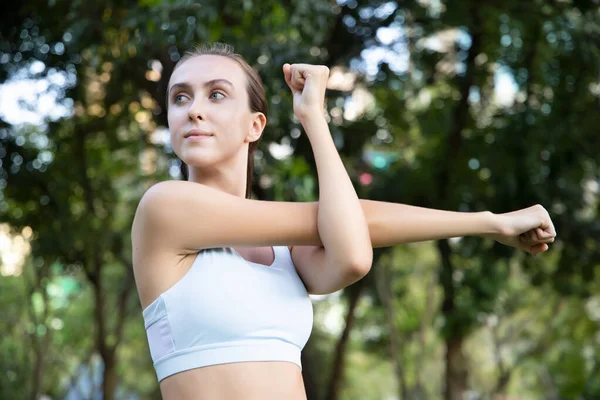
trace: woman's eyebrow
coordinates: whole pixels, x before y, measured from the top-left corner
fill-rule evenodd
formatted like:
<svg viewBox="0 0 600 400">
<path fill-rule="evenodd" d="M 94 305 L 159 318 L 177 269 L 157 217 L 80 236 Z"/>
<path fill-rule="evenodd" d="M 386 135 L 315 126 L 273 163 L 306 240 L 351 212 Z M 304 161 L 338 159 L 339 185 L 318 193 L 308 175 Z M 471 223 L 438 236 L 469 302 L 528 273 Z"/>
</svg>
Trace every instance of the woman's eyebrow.
<svg viewBox="0 0 600 400">
<path fill-rule="evenodd" d="M 229 80 L 222 78 L 218 78 L 220 79 L 214 79 L 209 81 L 204 84 L 205 87 L 214 86 L 220 84 L 222 84 L 228 86 L 232 89 L 235 89 L 234 85 Z"/>
<path fill-rule="evenodd" d="M 179 82 L 181 83 L 176 83 L 171 86 L 169 90 L 169 94 L 170 93 L 175 89 L 180 90 L 186 90 L 191 91 L 191 89 L 192 89 L 190 84 L 186 82 Z"/>
</svg>

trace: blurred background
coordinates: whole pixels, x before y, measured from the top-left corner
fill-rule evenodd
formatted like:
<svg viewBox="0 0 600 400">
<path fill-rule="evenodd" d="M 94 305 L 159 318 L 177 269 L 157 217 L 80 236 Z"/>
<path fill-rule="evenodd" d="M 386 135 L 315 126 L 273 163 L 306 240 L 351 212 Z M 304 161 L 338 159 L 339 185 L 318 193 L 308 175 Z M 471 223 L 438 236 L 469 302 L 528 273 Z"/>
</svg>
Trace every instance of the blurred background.
<svg viewBox="0 0 600 400">
<path fill-rule="evenodd" d="M 308 400 L 417 399 L 600 399 L 600 223 L 598 219 L 600 175 L 600 2 L 577 0 L 424 0 L 414 1 L 298 0 L 258 0 L 202 1 L 173 0 L 103 1 L 4 1 L 0 9 L 0 399 L 160 399 L 160 395 L 148 348 L 132 272 L 130 230 L 136 204 L 147 187 L 165 179 L 181 179 L 180 165 L 169 144 L 165 106 L 166 83 L 176 61 L 197 42 L 223 41 L 233 45 L 262 75 L 270 103 L 270 119 L 256 159 L 253 193 L 259 200 L 316 201 L 318 186 L 310 145 L 293 115 L 290 95 L 281 71 L 284 62 L 319 63 L 331 67 L 328 113 L 332 134 L 361 197 L 449 210 L 506 212 L 539 203 L 549 209 L 559 235 L 549 252 L 533 257 L 480 238 L 461 238 L 379 249 L 370 275 L 347 289 L 329 296 L 314 296 L 315 328 L 302 357 Z"/>
</svg>

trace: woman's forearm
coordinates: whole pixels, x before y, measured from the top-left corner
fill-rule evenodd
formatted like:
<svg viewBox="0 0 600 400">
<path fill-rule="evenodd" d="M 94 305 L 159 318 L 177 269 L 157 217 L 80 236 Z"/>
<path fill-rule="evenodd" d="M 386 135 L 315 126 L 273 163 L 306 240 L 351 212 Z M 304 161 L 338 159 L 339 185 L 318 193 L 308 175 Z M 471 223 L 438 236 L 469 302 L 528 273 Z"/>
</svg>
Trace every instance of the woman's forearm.
<svg viewBox="0 0 600 400">
<path fill-rule="evenodd" d="M 431 209 L 395 203 L 366 200 L 360 200 L 369 228 L 372 247 L 384 247 L 398 244 L 473 235 L 481 236 L 499 233 L 500 228 L 494 214 L 490 212 L 456 212 Z"/>
<path fill-rule="evenodd" d="M 319 197 L 317 222 L 319 234 L 325 248 L 330 264 L 341 266 L 360 266 L 370 267 L 372 260 L 372 246 L 370 242 L 367 222 L 362 210 L 360 201 L 335 146 L 326 122 L 322 115 L 302 122 L 310 139 L 315 159 L 319 183 Z"/>
</svg>

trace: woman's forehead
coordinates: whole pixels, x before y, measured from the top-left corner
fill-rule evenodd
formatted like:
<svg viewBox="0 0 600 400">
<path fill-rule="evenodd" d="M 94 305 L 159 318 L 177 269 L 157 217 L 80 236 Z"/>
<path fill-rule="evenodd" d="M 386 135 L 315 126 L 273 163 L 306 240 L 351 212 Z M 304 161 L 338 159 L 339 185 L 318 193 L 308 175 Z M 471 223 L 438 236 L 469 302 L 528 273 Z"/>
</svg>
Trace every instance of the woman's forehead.
<svg viewBox="0 0 600 400">
<path fill-rule="evenodd" d="M 203 55 L 199 56 L 194 56 L 186 60 L 176 68 L 171 77 L 169 87 L 176 83 L 187 83 L 193 86 L 202 85 L 207 82 L 223 79 L 231 81 L 236 89 L 244 87 L 246 79 L 244 72 L 241 66 L 234 60 L 224 56 L 212 55 Z"/>
</svg>

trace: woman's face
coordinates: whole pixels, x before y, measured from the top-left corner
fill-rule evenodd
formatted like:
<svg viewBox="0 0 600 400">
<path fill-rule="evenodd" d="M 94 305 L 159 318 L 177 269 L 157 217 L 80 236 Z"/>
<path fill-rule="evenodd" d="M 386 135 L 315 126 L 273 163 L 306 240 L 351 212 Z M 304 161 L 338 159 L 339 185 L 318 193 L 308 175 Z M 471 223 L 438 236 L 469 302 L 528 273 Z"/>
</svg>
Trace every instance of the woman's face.
<svg viewBox="0 0 600 400">
<path fill-rule="evenodd" d="M 187 164 L 192 167 L 207 167 L 214 166 L 241 153 L 247 154 L 247 144 L 258 139 L 264 126 L 264 115 L 250 111 L 247 89 L 247 79 L 242 68 L 236 61 L 223 56 L 209 55 L 191 57 L 178 66 L 170 78 L 168 93 L 168 121 L 172 146 L 176 154 Z"/>
</svg>

